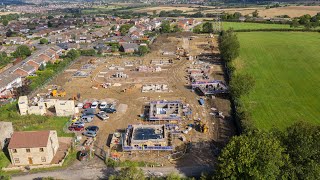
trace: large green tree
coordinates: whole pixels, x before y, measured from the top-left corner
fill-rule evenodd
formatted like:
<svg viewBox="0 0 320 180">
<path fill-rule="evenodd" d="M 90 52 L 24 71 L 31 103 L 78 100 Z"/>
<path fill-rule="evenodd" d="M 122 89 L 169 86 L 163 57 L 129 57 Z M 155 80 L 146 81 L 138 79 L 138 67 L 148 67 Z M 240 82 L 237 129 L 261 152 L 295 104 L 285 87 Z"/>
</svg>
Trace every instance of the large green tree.
<svg viewBox="0 0 320 180">
<path fill-rule="evenodd" d="M 138 51 L 137 53 L 141 56 L 142 56 L 148 53 L 149 52 L 149 48 L 146 46 L 139 46 Z"/>
<path fill-rule="evenodd" d="M 163 33 L 170 33 L 171 31 L 170 22 L 168 21 L 163 21 L 161 24 L 160 32 Z"/>
<path fill-rule="evenodd" d="M 231 28 L 227 31 L 222 31 L 221 34 L 220 39 L 220 43 L 219 47 L 222 58 L 224 61 L 229 62 L 233 60 L 239 56 L 240 44 L 236 35 Z"/>
<path fill-rule="evenodd" d="M 256 9 L 253 13 L 252 11 L 252 16 L 254 17 L 258 17 L 259 14 L 257 10 Z"/>
<path fill-rule="evenodd" d="M 12 53 L 13 57 L 18 58 L 26 58 L 26 57 L 31 55 L 31 51 L 28 46 L 24 45 L 21 45 L 17 47 L 16 51 L 15 51 Z"/>
<path fill-rule="evenodd" d="M 211 22 L 207 22 L 203 24 L 202 28 L 202 32 L 205 33 L 212 33 L 213 31 L 213 26 Z"/>
<path fill-rule="evenodd" d="M 276 138 L 269 133 L 261 132 L 250 132 L 250 133 L 238 136 L 233 137 L 224 149 L 218 159 L 219 163 L 217 167 L 217 179 L 241 179 L 245 180 L 250 179 L 278 179 L 281 175 L 281 170 L 288 161 L 288 157 L 285 153 L 285 149 L 281 146 L 281 142 Z"/>
<path fill-rule="evenodd" d="M 80 52 L 74 49 L 70 50 L 67 54 L 66 57 L 71 58 L 69 59 L 73 60 L 79 57 L 80 56 Z"/>
<path fill-rule="evenodd" d="M 3 19 L 5 20 L 2 20 L 2 24 L 5 26 L 6 26 L 10 23 L 9 22 L 7 19 Z"/>
<path fill-rule="evenodd" d="M 120 31 L 122 36 L 126 35 L 129 31 L 129 29 L 134 25 L 132 24 L 125 24 L 121 26 L 120 25 L 119 31 Z"/>
<path fill-rule="evenodd" d="M 283 140 L 283 142 L 286 146 L 287 151 L 290 157 L 291 163 L 292 165 L 287 168 L 289 173 L 293 178 L 304 179 L 318 179 L 320 176 L 320 126 L 316 126 L 311 124 L 308 124 L 303 122 L 299 122 L 289 127 L 286 131 Z"/>
<path fill-rule="evenodd" d="M 40 44 L 48 44 L 48 40 L 46 38 L 42 38 L 39 40 Z"/>
<path fill-rule="evenodd" d="M 8 55 L 4 52 L 0 52 L 0 68 L 4 66 L 5 66 L 11 62 L 10 58 L 6 56 Z"/>
</svg>

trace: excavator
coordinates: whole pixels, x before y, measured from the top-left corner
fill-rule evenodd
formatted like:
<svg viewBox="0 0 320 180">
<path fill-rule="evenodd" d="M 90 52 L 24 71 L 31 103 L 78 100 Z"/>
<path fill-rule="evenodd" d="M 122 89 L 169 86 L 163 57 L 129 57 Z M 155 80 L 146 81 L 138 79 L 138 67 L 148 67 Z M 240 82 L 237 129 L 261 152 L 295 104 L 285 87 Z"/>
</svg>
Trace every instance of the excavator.
<svg viewBox="0 0 320 180">
<path fill-rule="evenodd" d="M 55 89 L 56 90 L 52 90 L 51 95 L 54 97 L 65 97 L 66 95 L 66 91 L 62 89 L 59 90 Z"/>
</svg>

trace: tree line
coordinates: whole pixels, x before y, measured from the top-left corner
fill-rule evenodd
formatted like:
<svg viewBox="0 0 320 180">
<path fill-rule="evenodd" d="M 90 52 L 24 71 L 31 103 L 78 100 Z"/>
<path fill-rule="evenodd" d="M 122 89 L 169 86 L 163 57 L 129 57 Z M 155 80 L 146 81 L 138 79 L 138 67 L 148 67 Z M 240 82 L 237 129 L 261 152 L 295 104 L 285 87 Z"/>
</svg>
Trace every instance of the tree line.
<svg viewBox="0 0 320 180">
<path fill-rule="evenodd" d="M 315 14 L 317 15 L 312 16 L 308 14 L 295 18 L 294 18 L 290 24 L 291 27 L 296 28 L 300 26 L 304 26 L 307 29 L 315 28 L 319 26 L 320 26 L 320 13 Z"/>
<path fill-rule="evenodd" d="M 258 130 L 253 126 L 252 120 L 249 111 L 247 111 L 240 101 L 241 97 L 250 93 L 255 84 L 255 80 L 251 75 L 246 73 L 242 74 L 236 73 L 233 62 L 239 55 L 240 45 L 236 35 L 232 30 L 222 31 L 219 38 L 221 58 L 225 61 L 228 72 L 229 82 L 229 89 L 234 110 L 233 114 L 236 121 L 240 122 L 242 133 L 240 136 L 234 136 L 223 150 L 218 159 L 218 163 L 217 170 L 214 177 L 217 179 L 317 179 L 320 175 L 320 143 L 318 143 L 320 139 L 320 126 L 318 126 L 304 122 L 298 122 L 289 127 L 284 131 L 274 129 L 269 132 Z"/>
</svg>

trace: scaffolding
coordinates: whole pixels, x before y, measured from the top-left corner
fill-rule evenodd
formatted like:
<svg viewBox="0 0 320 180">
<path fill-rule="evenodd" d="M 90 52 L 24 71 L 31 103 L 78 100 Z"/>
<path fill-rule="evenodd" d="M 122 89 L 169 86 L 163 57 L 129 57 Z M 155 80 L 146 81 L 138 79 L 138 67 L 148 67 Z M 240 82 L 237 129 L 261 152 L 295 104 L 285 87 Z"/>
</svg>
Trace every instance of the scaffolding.
<svg viewBox="0 0 320 180">
<path fill-rule="evenodd" d="M 206 80 L 208 81 L 202 80 L 204 81 L 196 81 L 191 83 L 192 89 L 193 90 L 199 90 L 205 95 L 211 95 L 224 93 L 228 93 L 228 89 L 226 84 L 222 81 L 218 80 Z"/>
<path fill-rule="evenodd" d="M 181 120 L 182 112 L 182 102 L 180 101 L 167 101 L 161 100 L 163 101 L 152 101 L 150 102 L 149 117 L 149 121 L 153 121 L 168 120 L 168 121 Z"/>
<path fill-rule="evenodd" d="M 122 136 L 123 140 L 122 141 L 122 147 L 123 151 L 146 151 L 144 150 L 151 151 L 173 151 L 173 146 L 169 146 L 169 142 L 168 142 L 171 135 L 166 133 L 166 126 L 164 125 L 129 125 L 125 132 Z M 157 128 L 163 129 L 162 133 L 161 131 L 160 133 L 164 135 L 161 138 L 160 136 L 155 138 L 152 133 L 148 134 L 149 138 L 146 135 L 146 139 L 134 139 L 135 137 L 133 136 L 137 136 L 135 131 L 138 129 L 139 131 L 139 127 L 141 129 L 145 128 L 146 129 L 151 129 L 158 130 Z M 163 146 L 161 145 L 160 141 L 168 146 Z M 134 145 L 131 143 L 134 141 L 138 141 L 134 143 Z M 152 145 L 149 144 L 151 143 Z"/>
</svg>

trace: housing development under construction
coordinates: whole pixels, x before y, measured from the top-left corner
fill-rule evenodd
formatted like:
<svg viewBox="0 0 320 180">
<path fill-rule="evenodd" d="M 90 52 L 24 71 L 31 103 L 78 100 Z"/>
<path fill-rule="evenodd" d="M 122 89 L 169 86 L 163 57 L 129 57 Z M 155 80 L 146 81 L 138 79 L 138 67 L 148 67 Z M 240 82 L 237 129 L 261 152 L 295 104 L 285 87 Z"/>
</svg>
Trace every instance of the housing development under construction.
<svg viewBox="0 0 320 180">
<path fill-rule="evenodd" d="M 207 60 L 206 55 L 216 50 L 214 38 L 201 35 L 181 34 L 177 36 L 159 36 L 156 42 L 151 47 L 151 52 L 144 56 L 81 57 L 77 60 L 66 70 L 52 80 L 51 84 L 45 86 L 32 96 L 20 96 L 18 104 L 21 115 L 70 116 L 70 120 L 63 128 L 64 133 L 75 133 L 75 139 L 76 149 L 83 153 L 93 154 L 102 159 L 110 158 L 116 161 L 123 161 L 127 160 L 149 162 L 159 165 L 169 165 L 180 162 L 189 163 L 195 163 L 190 159 L 207 159 L 209 164 L 213 164 L 212 153 L 218 151 L 221 145 L 227 141 L 234 131 L 232 125 L 228 119 L 230 111 L 229 101 L 223 97 L 228 91 L 223 75 L 223 68 L 221 63 Z M 211 142 L 216 142 L 213 146 Z"/>
</svg>

